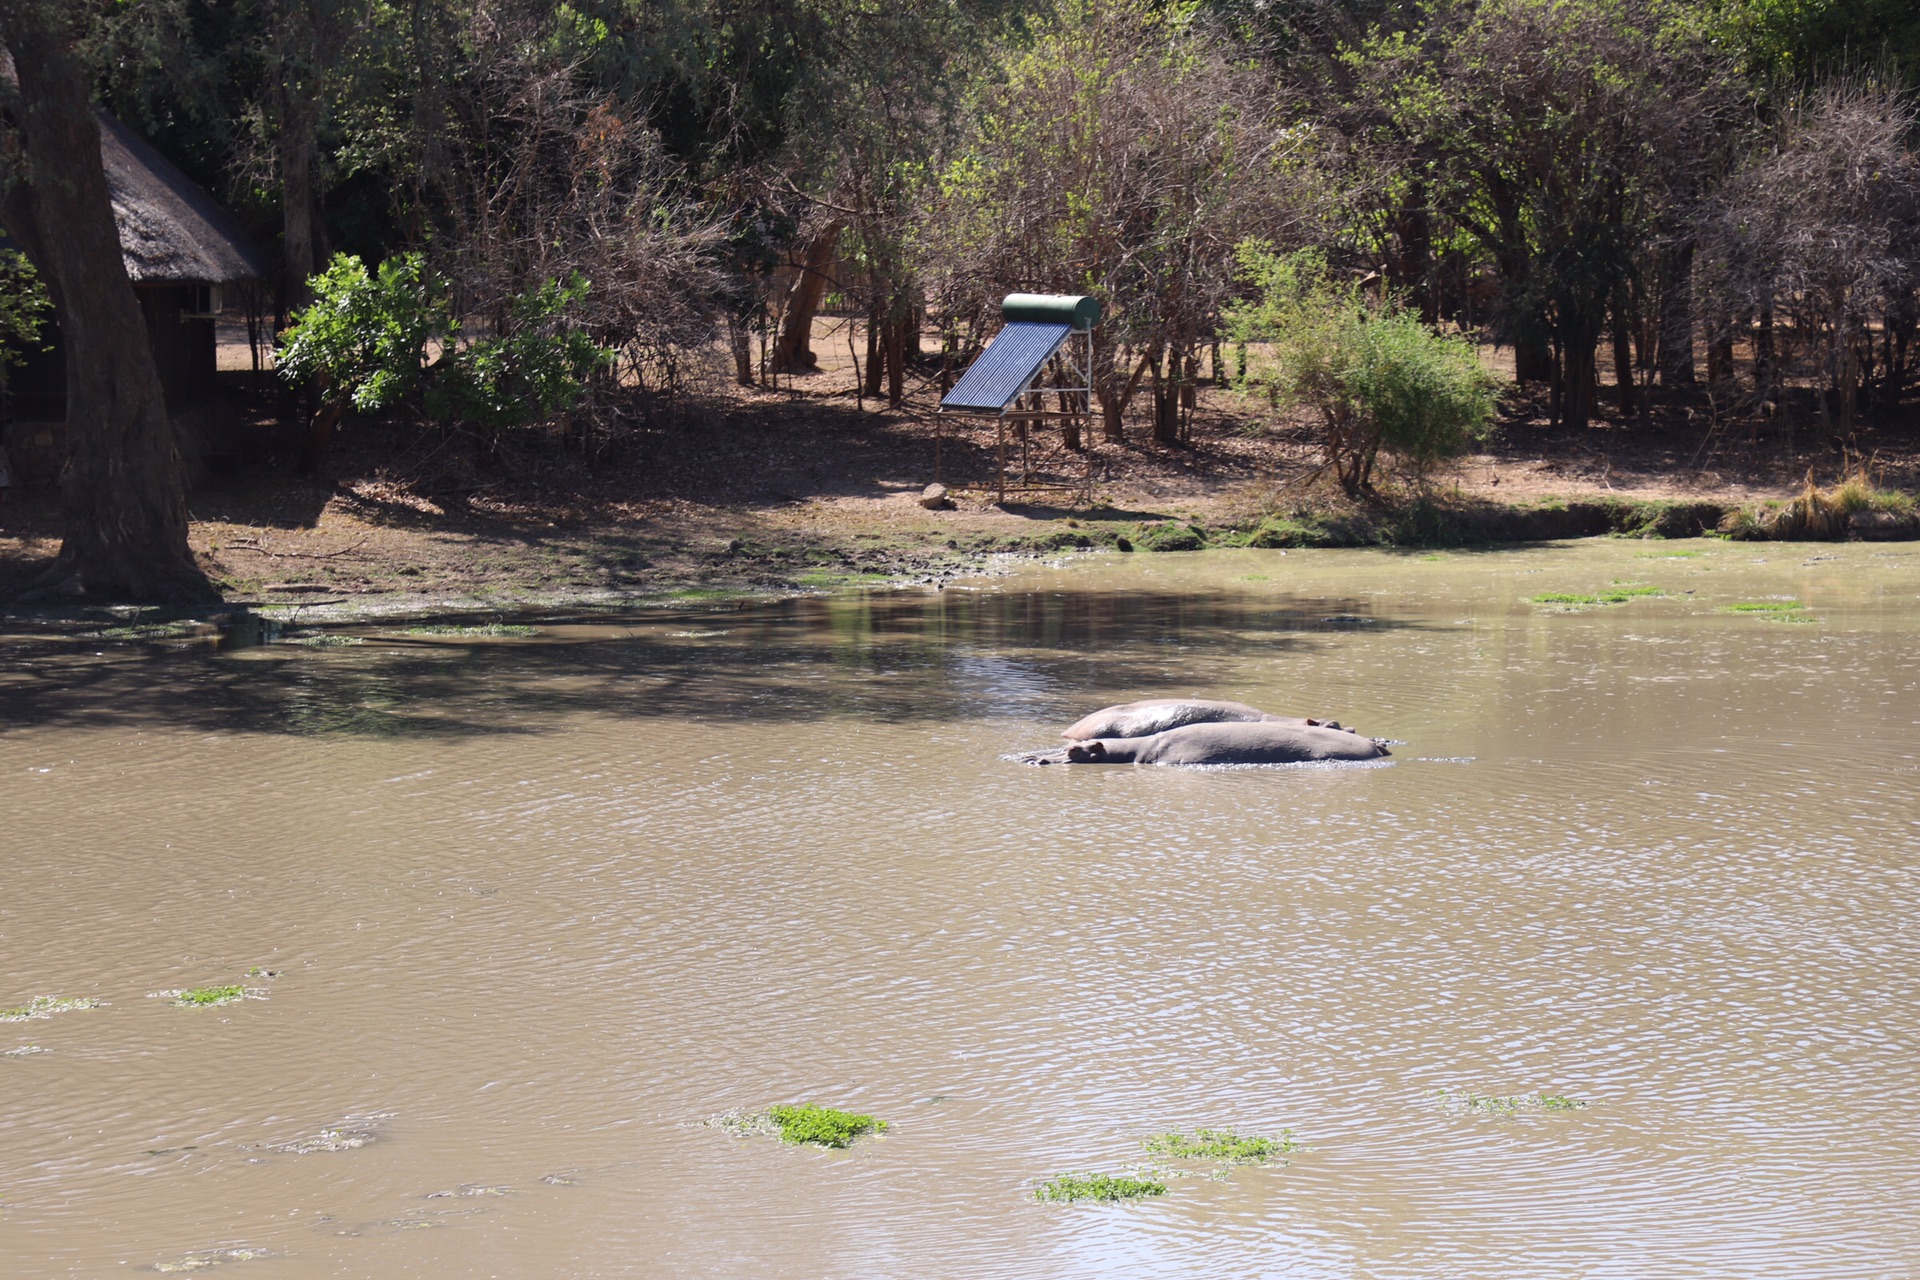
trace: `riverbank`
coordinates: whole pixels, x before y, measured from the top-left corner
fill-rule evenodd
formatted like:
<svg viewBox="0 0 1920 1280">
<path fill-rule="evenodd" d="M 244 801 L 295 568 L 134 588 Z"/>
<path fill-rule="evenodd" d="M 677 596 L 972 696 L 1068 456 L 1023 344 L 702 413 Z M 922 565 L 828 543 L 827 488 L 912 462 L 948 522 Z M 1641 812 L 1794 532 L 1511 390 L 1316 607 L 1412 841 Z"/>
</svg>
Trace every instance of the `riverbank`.
<svg viewBox="0 0 1920 1280">
<path fill-rule="evenodd" d="M 1214 547 L 1463 546 L 1595 536 L 1677 537 L 1706 535 L 1894 538 L 1920 536 L 1911 492 L 1920 480 L 1920 453 L 1898 427 L 1861 431 L 1844 444 L 1807 432 L 1738 440 L 1678 410 L 1648 427 L 1601 422 L 1578 433 L 1552 428 L 1517 404 L 1486 449 L 1418 485 L 1401 478 L 1374 501 L 1347 501 L 1318 477 L 1313 435 L 1303 423 L 1252 432 L 1246 407 L 1228 393 L 1208 393 L 1185 446 L 1102 445 L 1094 451 L 1092 499 L 993 500 L 994 440 L 989 427 L 935 427 L 924 392 L 899 412 L 868 411 L 831 386 L 791 393 L 731 391 L 693 420 L 617 438 L 590 461 L 556 442 L 523 442 L 489 469 L 478 468 L 460 437 L 370 423 L 348 430 L 322 479 L 292 474 L 297 439 L 261 408 L 229 435 L 239 443 L 203 474 L 192 495 L 192 544 L 230 605 L 329 618 L 591 609 L 861 586 L 933 587 L 1029 561 L 1091 550 L 1149 553 Z M 0 510 L 0 594 L 15 595 L 59 545 L 58 502 L 47 489 L 18 494 Z M 946 503 L 924 506 L 925 487 L 937 479 L 951 487 Z"/>
</svg>

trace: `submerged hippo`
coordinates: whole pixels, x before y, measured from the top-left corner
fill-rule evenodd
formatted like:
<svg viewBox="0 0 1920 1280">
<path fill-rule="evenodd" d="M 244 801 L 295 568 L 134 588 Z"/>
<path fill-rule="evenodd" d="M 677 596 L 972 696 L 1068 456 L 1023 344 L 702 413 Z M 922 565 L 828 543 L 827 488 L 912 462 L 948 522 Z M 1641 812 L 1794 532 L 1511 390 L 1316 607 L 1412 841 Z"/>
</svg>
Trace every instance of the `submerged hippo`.
<svg viewBox="0 0 1920 1280">
<path fill-rule="evenodd" d="M 1338 722 L 1272 715 L 1240 702 L 1192 699 L 1149 699 L 1108 707 L 1090 714 L 1063 731 L 1062 736 L 1073 741 L 1144 737 L 1185 725 L 1205 723 L 1271 723 L 1307 727 L 1323 725 L 1336 729 L 1341 728 Z"/>
<path fill-rule="evenodd" d="M 1277 720 L 1186 724 L 1142 737 L 1092 739 L 1048 752 L 1031 753 L 1021 759 L 1034 764 L 1075 763 L 1127 763 L 1169 765 L 1272 764 L 1329 761 L 1367 761 L 1391 755 L 1382 743 L 1352 732 L 1323 725 L 1292 723 Z"/>
</svg>

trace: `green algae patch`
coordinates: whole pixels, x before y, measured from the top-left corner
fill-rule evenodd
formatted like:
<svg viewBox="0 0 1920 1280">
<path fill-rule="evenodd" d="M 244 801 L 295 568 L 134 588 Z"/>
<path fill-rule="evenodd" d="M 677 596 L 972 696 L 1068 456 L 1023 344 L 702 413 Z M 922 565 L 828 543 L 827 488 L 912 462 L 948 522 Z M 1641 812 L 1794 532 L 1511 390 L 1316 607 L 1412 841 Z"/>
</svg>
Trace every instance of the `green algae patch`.
<svg viewBox="0 0 1920 1280">
<path fill-rule="evenodd" d="M 705 1122 L 708 1126 L 722 1129 L 737 1136 L 775 1136 L 785 1143 L 839 1149 L 850 1147 L 856 1138 L 869 1133 L 884 1133 L 889 1123 L 875 1117 L 807 1103 L 774 1105 L 758 1112 L 732 1111 L 716 1116 Z"/>
<path fill-rule="evenodd" d="M 1230 1165 L 1260 1164 L 1300 1149 L 1291 1130 L 1282 1130 L 1278 1138 L 1244 1135 L 1225 1129 L 1199 1129 L 1189 1134 L 1178 1130 L 1151 1136 L 1142 1140 L 1142 1147 L 1150 1155 L 1166 1159 L 1209 1161 Z"/>
<path fill-rule="evenodd" d="M 40 996 L 32 998 L 26 1005 L 0 1009 L 0 1022 L 14 1022 L 51 1017 L 55 1014 L 99 1007 L 101 1001 L 91 998 L 79 998 L 71 999 L 54 996 Z"/>
<path fill-rule="evenodd" d="M 1501 1116 L 1512 1116 L 1527 1112 L 1569 1112 L 1586 1109 L 1587 1103 L 1567 1095 L 1536 1093 L 1508 1096 L 1482 1095 L 1471 1092 L 1456 1093 L 1443 1090 L 1441 1095 L 1452 1109 L 1465 1113 Z"/>
<path fill-rule="evenodd" d="M 1551 592 L 1529 597 L 1530 603 L 1570 610 L 1622 604 L 1638 599 L 1661 597 L 1666 593 L 1660 588 L 1641 583 L 1617 582 L 1608 588 L 1594 593 L 1577 593 Z"/>
<path fill-rule="evenodd" d="M 886 1121 L 869 1116 L 806 1103 L 795 1105 L 778 1105 L 768 1108 L 768 1117 L 777 1128 L 782 1142 L 837 1148 L 849 1147 L 854 1139 L 866 1133 L 884 1132 L 888 1126 Z"/>
<path fill-rule="evenodd" d="M 261 989 L 251 989 L 235 984 L 231 985 L 214 985 L 185 989 L 173 989 L 151 993 L 150 998 L 165 998 L 177 1007 L 214 1007 L 227 1005 L 251 998 L 264 999 L 267 993 Z"/>
<path fill-rule="evenodd" d="M 1814 623 L 1821 620 L 1808 610 L 1808 606 L 1796 600 L 1775 600 L 1738 602 L 1720 607 L 1719 612 L 1740 616 L 1762 617 L 1773 621 L 1792 623 Z"/>
<path fill-rule="evenodd" d="M 541 629 L 535 626 L 521 624 L 487 623 L 483 624 L 422 624 L 401 629 L 398 634 L 406 636 L 459 638 L 534 637 L 541 634 Z"/>
<path fill-rule="evenodd" d="M 246 1261 L 274 1257 L 273 1251 L 262 1248 L 241 1247 L 198 1252 L 176 1259 L 155 1264 L 151 1270 L 164 1274 L 184 1274 L 207 1270 L 226 1263 Z"/>
<path fill-rule="evenodd" d="M 1083 1172 L 1064 1173 L 1037 1186 L 1031 1197 L 1038 1201 L 1056 1203 L 1087 1201 L 1109 1203 L 1164 1195 L 1168 1189 L 1166 1183 L 1149 1177 Z"/>
</svg>

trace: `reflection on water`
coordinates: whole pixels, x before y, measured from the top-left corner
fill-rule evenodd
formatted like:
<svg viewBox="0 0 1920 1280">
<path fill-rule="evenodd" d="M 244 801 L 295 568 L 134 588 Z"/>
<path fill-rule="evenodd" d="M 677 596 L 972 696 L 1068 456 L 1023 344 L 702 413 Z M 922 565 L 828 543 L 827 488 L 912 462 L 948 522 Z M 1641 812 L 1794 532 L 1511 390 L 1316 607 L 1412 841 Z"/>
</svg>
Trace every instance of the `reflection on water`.
<svg viewBox="0 0 1920 1280">
<path fill-rule="evenodd" d="M 367 630 L 359 647 L 202 649 L 44 640 L 11 645 L 1 670 L 0 1007 L 54 994 L 106 1003 L 1 1026 L 0 1071 L 0 1251 L 12 1276 L 66 1276 L 189 1263 L 240 1276 L 1888 1276 L 1920 1271 L 1920 1122 L 1896 1103 L 1918 1085 L 1915 946 L 1920 587 L 1901 549 L 1738 547 L 1610 543 L 1437 559 L 1349 552 L 1110 558 L 969 592 L 816 600 L 624 619 L 543 620 L 538 639 L 430 637 Z M 1333 717 L 1403 743 L 1389 768 L 1316 770 L 1028 769 L 999 760 L 1106 700 L 1189 691 Z M 1041 1206 L 1022 1199 L 1032 1181 L 1071 1169 L 1121 1169 L 1150 1132 L 1200 1126 L 1296 1132 L 1311 1150 L 1131 1207 Z M 843 1153 L 790 1149 L 700 1126 L 717 1111 L 808 1099 L 884 1116 L 891 1131 Z M 1577 1113 L 1462 1114 L 1441 1093 L 1566 1093 L 1591 1104 Z M 1631 579 L 1665 596 L 1565 614 L 1526 601 Z M 267 998 L 177 1009 L 150 990 L 261 983 Z M 1794 625 L 1717 610 L 1782 595 L 1821 621 Z"/>
</svg>

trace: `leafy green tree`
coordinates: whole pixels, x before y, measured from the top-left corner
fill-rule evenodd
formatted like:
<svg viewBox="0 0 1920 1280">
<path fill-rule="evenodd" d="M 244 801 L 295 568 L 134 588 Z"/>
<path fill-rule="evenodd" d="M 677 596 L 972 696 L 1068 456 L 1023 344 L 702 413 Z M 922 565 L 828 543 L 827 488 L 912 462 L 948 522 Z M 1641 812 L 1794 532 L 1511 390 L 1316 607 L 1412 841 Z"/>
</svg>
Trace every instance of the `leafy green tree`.
<svg viewBox="0 0 1920 1280">
<path fill-rule="evenodd" d="M 1496 381 L 1479 363 L 1473 345 L 1461 338 L 1442 335 L 1400 305 L 1370 297 L 1358 284 L 1336 279 L 1317 250 L 1279 256 L 1264 244 L 1243 245 L 1240 260 L 1252 296 L 1227 308 L 1225 325 L 1246 360 L 1242 388 L 1263 393 L 1278 407 L 1307 409 L 1318 417 L 1326 465 L 1349 496 L 1371 494 L 1377 459 L 1385 451 L 1420 476 L 1485 436 L 1494 418 Z"/>
<path fill-rule="evenodd" d="M 1173 443 L 1197 373 L 1198 353 L 1213 339 L 1219 308 L 1232 292 L 1236 243 L 1250 236 L 1286 236 L 1300 218 L 1298 161 L 1306 131 L 1290 129 L 1266 83 L 1213 32 L 1141 0 L 1071 0 L 1026 48 L 1009 48 L 997 75 L 981 84 L 965 144 L 947 165 L 921 219 L 920 254 L 948 314 L 990 324 L 999 297 L 1014 290 L 1096 295 L 1103 301 L 1103 321 L 1094 336 L 1094 382 L 1107 440 L 1123 440 L 1123 414 L 1142 385 L 1151 388 L 1155 439 Z"/>
<path fill-rule="evenodd" d="M 20 363 L 26 350 L 37 345 L 52 305 L 32 263 L 17 249 L 0 250 L 0 394 L 5 391 L 10 370 Z"/>
</svg>

